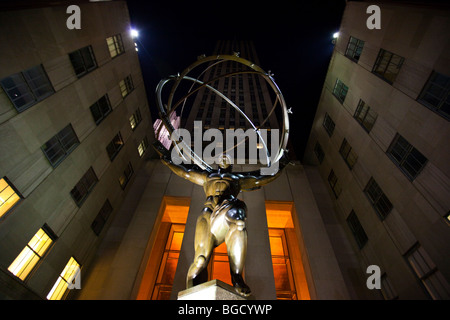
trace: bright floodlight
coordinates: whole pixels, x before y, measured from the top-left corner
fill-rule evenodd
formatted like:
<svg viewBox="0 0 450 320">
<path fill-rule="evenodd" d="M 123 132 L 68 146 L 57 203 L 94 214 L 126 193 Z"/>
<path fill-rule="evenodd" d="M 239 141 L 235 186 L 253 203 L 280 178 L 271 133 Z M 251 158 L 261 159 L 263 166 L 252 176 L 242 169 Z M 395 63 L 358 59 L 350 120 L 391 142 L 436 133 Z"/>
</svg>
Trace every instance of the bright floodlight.
<svg viewBox="0 0 450 320">
<path fill-rule="evenodd" d="M 333 38 L 336 39 L 338 38 L 339 34 L 339 32 L 335 32 L 333 35 Z"/>
<path fill-rule="evenodd" d="M 139 36 L 139 32 L 135 29 L 131 29 L 130 32 L 132 38 L 137 38 Z"/>
</svg>

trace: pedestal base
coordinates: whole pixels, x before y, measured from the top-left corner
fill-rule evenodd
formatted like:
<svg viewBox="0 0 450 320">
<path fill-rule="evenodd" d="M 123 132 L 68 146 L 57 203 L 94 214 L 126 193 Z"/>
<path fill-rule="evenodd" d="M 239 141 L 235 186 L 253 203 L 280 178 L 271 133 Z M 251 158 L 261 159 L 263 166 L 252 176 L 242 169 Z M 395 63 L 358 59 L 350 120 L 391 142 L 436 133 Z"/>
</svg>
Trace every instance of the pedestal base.
<svg viewBox="0 0 450 320">
<path fill-rule="evenodd" d="M 178 292 L 178 300 L 247 300 L 246 298 L 236 293 L 233 287 L 219 280 L 213 280 L 206 282 L 188 289 Z"/>
</svg>

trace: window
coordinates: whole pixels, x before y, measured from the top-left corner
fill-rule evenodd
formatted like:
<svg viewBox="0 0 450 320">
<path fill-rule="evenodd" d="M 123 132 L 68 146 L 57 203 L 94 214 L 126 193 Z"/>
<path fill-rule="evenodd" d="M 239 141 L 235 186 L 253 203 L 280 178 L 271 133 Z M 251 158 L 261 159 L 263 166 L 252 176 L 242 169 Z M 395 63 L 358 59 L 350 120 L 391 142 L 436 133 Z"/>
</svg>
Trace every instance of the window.
<svg viewBox="0 0 450 320">
<path fill-rule="evenodd" d="M 349 168 L 352 169 L 357 160 L 358 157 L 351 146 L 347 141 L 345 138 L 344 138 L 340 148 L 339 152 L 343 158 Z"/>
<path fill-rule="evenodd" d="M 131 92 L 134 88 L 133 82 L 131 76 L 131 74 L 124 79 L 120 81 L 119 85 L 121 92 L 123 98 L 125 98 L 128 94 L 132 93 Z"/>
<path fill-rule="evenodd" d="M 106 222 L 113 210 L 113 209 L 108 199 L 107 199 L 94 220 L 91 225 L 91 228 L 96 235 L 98 236 L 101 232 Z"/>
<path fill-rule="evenodd" d="M 71 125 L 71 123 L 44 144 L 41 148 L 53 167 L 55 167 L 74 150 L 79 143 L 79 141 Z"/>
<path fill-rule="evenodd" d="M 107 146 L 106 149 L 109 157 L 111 161 L 116 157 L 118 153 L 121 149 L 123 147 L 124 143 L 121 136 L 120 131 Z"/>
<path fill-rule="evenodd" d="M 10 272 L 22 280 L 25 280 L 40 260 L 45 254 L 49 249 L 56 238 L 54 234 L 47 225 L 44 225 L 32 238 L 21 252 L 8 268 Z"/>
<path fill-rule="evenodd" d="M 319 161 L 320 165 L 323 162 L 324 158 L 325 155 L 323 150 L 321 146 L 318 141 L 317 141 L 314 147 L 314 152 L 316 156 Z"/>
<path fill-rule="evenodd" d="M 109 100 L 108 95 L 106 94 L 97 101 L 90 107 L 90 110 L 93 116 L 94 120 L 97 125 L 101 123 L 112 110 Z"/>
<path fill-rule="evenodd" d="M 396 77 L 399 72 L 402 65 L 404 61 L 404 58 L 395 54 L 381 48 L 379 53 L 374 66 L 372 72 L 391 84 L 395 81 Z"/>
<path fill-rule="evenodd" d="M 124 51 L 124 47 L 122 41 L 121 35 L 120 34 L 116 34 L 118 35 L 115 35 L 106 39 L 107 45 L 112 59 L 118 55 L 122 54 Z"/>
<path fill-rule="evenodd" d="M 130 125 L 132 130 L 134 130 L 138 125 L 141 122 L 142 118 L 139 107 L 137 108 L 134 114 L 131 115 L 129 119 Z"/>
<path fill-rule="evenodd" d="M 388 155 L 391 159 L 406 175 L 411 181 L 415 179 L 427 162 L 427 158 L 415 148 L 405 139 L 401 135 L 397 134 L 387 152 Z"/>
<path fill-rule="evenodd" d="M 348 88 L 341 80 L 337 79 L 333 91 L 333 95 L 342 103 L 343 103 L 347 94 L 348 90 Z"/>
<path fill-rule="evenodd" d="M 334 122 L 328 114 L 326 113 L 324 118 L 323 125 L 326 131 L 331 138 L 332 135 L 335 127 L 335 123 Z"/>
<path fill-rule="evenodd" d="M 351 36 L 345 53 L 345 57 L 346 56 L 353 60 L 357 62 L 359 59 L 361 55 L 363 47 L 365 42 L 356 38 L 352 37 Z"/>
<path fill-rule="evenodd" d="M 367 132 L 370 132 L 373 127 L 376 120 L 378 114 L 374 111 L 361 99 L 359 100 L 358 106 L 355 112 L 354 117 Z"/>
<path fill-rule="evenodd" d="M 369 181 L 364 190 L 364 191 L 381 220 L 384 220 L 391 210 L 392 210 L 393 206 L 392 204 L 383 192 L 375 180 L 371 177 Z"/>
<path fill-rule="evenodd" d="M 359 248 L 363 248 L 366 243 L 367 243 L 368 239 L 367 235 L 354 211 L 352 210 L 346 220 L 351 231 L 356 241 Z"/>
<path fill-rule="evenodd" d="M 90 72 L 96 68 L 97 68 L 97 64 L 95 58 L 92 47 L 91 46 L 87 46 L 69 54 L 69 57 L 75 72 L 75 73 L 79 78 Z"/>
<path fill-rule="evenodd" d="M 385 300 L 393 300 L 398 298 L 398 295 L 386 273 L 381 276 L 381 292 Z"/>
<path fill-rule="evenodd" d="M 421 282 L 430 296 L 435 300 L 446 300 L 450 299 L 450 287 L 446 279 L 438 269 L 424 248 L 417 242 L 405 255 L 405 257 L 418 278 Z"/>
<path fill-rule="evenodd" d="M 70 192 L 71 195 L 74 200 L 79 207 L 80 207 L 90 192 L 91 192 L 98 180 L 92 167 L 89 168 L 89 169 L 78 182 L 75 186 Z"/>
<path fill-rule="evenodd" d="M 450 119 L 450 77 L 440 73 L 433 71 L 428 81 L 425 85 L 423 90 L 419 97 L 418 101 L 427 107 L 441 115 L 447 119 Z"/>
<path fill-rule="evenodd" d="M 21 199 L 21 197 L 12 184 L 6 177 L 3 177 L 0 181 L 0 217 L 4 216 L 7 212 L 17 204 Z"/>
<path fill-rule="evenodd" d="M 142 157 L 148 146 L 148 141 L 147 137 L 144 137 L 144 138 L 141 142 L 138 147 L 138 151 L 139 155 L 140 156 Z"/>
<path fill-rule="evenodd" d="M 69 261 L 59 276 L 58 279 L 47 296 L 47 300 L 60 300 L 64 298 L 68 289 L 73 285 L 73 280 L 77 281 L 79 278 L 81 267 L 79 263 L 72 257 L 71 257 Z"/>
<path fill-rule="evenodd" d="M 12 75 L 1 80 L 0 83 L 9 98 L 18 112 L 22 112 L 23 111 L 40 101 L 53 94 L 54 90 L 42 65 L 39 65 Z"/>
<path fill-rule="evenodd" d="M 339 183 L 338 184 L 338 179 L 333 170 L 331 170 L 329 175 L 328 177 L 328 181 L 331 188 L 336 198 L 336 200 L 339 196 L 342 190 L 342 189 Z"/>
<path fill-rule="evenodd" d="M 125 189 L 126 186 L 130 180 L 132 175 L 133 175 L 133 169 L 131 163 L 129 162 L 125 170 L 124 171 L 123 176 L 122 174 L 119 178 L 119 182 L 122 189 Z"/>
</svg>

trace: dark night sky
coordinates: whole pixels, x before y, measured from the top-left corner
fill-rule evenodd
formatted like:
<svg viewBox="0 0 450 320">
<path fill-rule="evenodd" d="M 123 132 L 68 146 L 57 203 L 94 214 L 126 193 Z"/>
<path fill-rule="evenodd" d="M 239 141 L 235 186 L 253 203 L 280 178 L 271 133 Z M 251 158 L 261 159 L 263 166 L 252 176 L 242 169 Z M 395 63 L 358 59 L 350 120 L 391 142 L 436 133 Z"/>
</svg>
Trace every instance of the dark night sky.
<svg viewBox="0 0 450 320">
<path fill-rule="evenodd" d="M 304 150 L 309 134 L 333 48 L 332 36 L 339 28 L 342 15 L 345 4 L 345 0 L 323 1 L 265 1 L 257 2 L 240 0 L 240 2 L 230 1 L 143 1 L 127 0 L 132 24 L 140 32 L 138 40 L 140 62 L 146 85 L 151 110 L 156 111 L 154 91 L 159 80 L 182 71 L 202 54 L 211 55 L 217 40 L 253 40 L 260 60 L 260 66 L 266 71 L 271 70 L 275 75 L 275 79 L 283 94 L 287 104 L 295 112 L 290 118 L 291 131 L 290 136 L 297 158 L 302 159 Z"/>
</svg>

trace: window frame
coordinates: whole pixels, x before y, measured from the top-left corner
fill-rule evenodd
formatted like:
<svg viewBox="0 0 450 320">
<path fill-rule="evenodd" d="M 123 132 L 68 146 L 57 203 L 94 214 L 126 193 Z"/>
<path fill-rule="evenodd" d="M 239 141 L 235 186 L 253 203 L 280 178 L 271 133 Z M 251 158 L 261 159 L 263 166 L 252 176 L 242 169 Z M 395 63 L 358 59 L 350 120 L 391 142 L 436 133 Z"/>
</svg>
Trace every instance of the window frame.
<svg viewBox="0 0 450 320">
<path fill-rule="evenodd" d="M 360 57 L 361 57 L 363 48 L 364 48 L 365 41 L 359 39 L 352 36 L 350 36 L 345 53 L 345 56 L 349 58 L 351 60 L 355 62 L 358 62 Z M 357 56 L 357 59 L 355 56 L 358 51 L 359 48 L 359 56 Z M 350 49 L 350 45 L 354 45 L 354 49 Z M 356 41 L 354 44 L 352 41 L 354 38 Z M 351 52 L 351 53 L 348 52 L 352 51 Z"/>
<path fill-rule="evenodd" d="M 22 71 L 11 75 L 0 80 L 0 84 L 9 99 L 14 107 L 19 113 L 24 111 L 55 93 L 55 90 L 42 64 L 40 64 Z M 18 97 L 12 97 L 11 91 L 17 88 L 22 85 L 26 92 L 22 94 Z M 24 104 L 19 106 L 15 101 L 17 101 L 26 95 L 30 96 L 30 100 Z M 32 82 L 39 78 L 46 83 L 38 87 Z M 40 76 L 32 78 L 30 74 L 33 70 L 38 70 Z M 9 79 L 14 83 L 13 87 L 8 88 L 5 83 Z M 44 94 L 39 94 L 38 90 L 43 89 L 41 88 L 47 87 L 51 90 L 47 90 Z M 16 81 L 12 80 L 13 77 L 17 77 L 21 82 L 17 84 Z"/>
<path fill-rule="evenodd" d="M 338 100 L 341 104 L 343 104 L 348 93 L 349 88 L 343 81 L 338 78 L 337 77 L 332 93 Z"/>
<path fill-rule="evenodd" d="M 70 194 L 72 198 L 75 202 L 78 207 L 81 207 L 83 203 L 84 203 L 88 196 L 92 191 L 99 180 L 95 173 L 95 172 L 91 166 L 83 175 L 73 188 L 71 189 Z M 75 195 L 75 194 L 79 194 L 79 197 Z"/>
<path fill-rule="evenodd" d="M 350 170 L 352 170 L 352 169 L 356 163 L 358 158 L 358 155 L 354 152 L 353 148 L 348 142 L 344 137 L 340 147 L 339 152 L 345 162 Z M 353 159 L 354 161 L 353 162 L 348 159 Z"/>
<path fill-rule="evenodd" d="M 113 35 L 110 37 L 106 38 L 106 42 L 109 53 L 110 53 L 110 57 L 113 59 L 119 56 L 124 53 L 125 53 L 125 48 L 123 44 L 122 38 L 120 33 L 118 34 Z M 109 38 L 110 39 L 112 39 L 112 43 L 108 43 Z M 115 46 L 113 51 L 111 49 L 111 45 Z M 114 50 L 115 54 L 113 54 L 113 52 Z"/>
<path fill-rule="evenodd" d="M 0 191 L 0 196 L 7 188 L 11 188 L 13 194 L 6 199 L 6 200 L 2 197 L 0 197 L 2 204 L 0 205 L 0 209 L 12 196 L 16 195 L 19 199 L 17 200 L 7 208 L 4 212 L 5 213 L 0 213 L 0 222 L 4 219 L 21 203 L 24 198 L 23 196 L 9 179 L 5 176 L 3 176 L 0 180 L 1 181 L 2 180 L 6 183 L 6 187 L 1 190 Z"/>
<path fill-rule="evenodd" d="M 66 158 L 73 152 L 80 143 L 80 142 L 70 122 L 67 126 L 62 129 L 56 134 L 53 136 L 41 146 L 41 149 L 51 165 L 55 168 Z M 69 128 L 71 133 L 73 133 L 71 139 L 75 138 L 75 142 L 67 147 L 62 141 L 69 136 L 67 135 L 61 137 L 61 133 L 68 128 Z M 56 161 L 52 161 L 50 156 L 48 155 L 47 151 L 55 147 L 59 147 L 58 154 L 61 150 L 65 153 L 58 157 Z M 50 147 L 44 150 L 45 145 L 49 143 L 56 138 L 56 143 Z"/>
<path fill-rule="evenodd" d="M 69 58 L 76 76 L 80 78 L 93 71 L 98 68 L 98 66 L 93 49 L 91 45 L 86 46 L 69 53 Z M 77 73 L 76 67 L 74 64 L 76 60 L 74 55 L 78 55 L 79 58 L 81 58 L 82 66 L 78 66 L 78 69 L 79 68 L 83 67 L 84 71 Z M 87 67 L 86 57 L 82 54 L 87 52 L 84 50 L 87 50 L 91 59 L 93 66 L 91 67 Z"/>
<path fill-rule="evenodd" d="M 442 107 L 450 97 L 450 77 L 438 72 L 433 70 L 423 88 L 420 94 L 417 99 L 418 102 L 434 112 L 438 114 L 448 120 L 450 120 L 450 114 L 443 111 Z M 443 77 L 448 78 L 447 83 L 444 87 L 438 84 L 433 82 L 438 75 Z M 436 96 L 432 93 L 430 89 L 433 85 L 440 88 L 442 97 L 440 98 Z M 426 95 L 432 96 L 439 101 L 437 105 L 432 105 L 428 100 L 424 100 Z"/>
<path fill-rule="evenodd" d="M 405 58 L 387 50 L 380 48 L 377 58 L 372 69 L 372 73 L 392 85 L 395 81 L 403 65 Z M 393 75 L 393 79 L 389 79 L 386 75 L 388 70 L 391 66 L 395 66 L 397 71 Z M 386 55 L 391 55 L 387 60 L 386 65 L 383 70 L 377 70 L 378 68 L 383 69 L 382 63 Z M 392 58 L 398 58 L 400 59 L 399 63 L 392 62 Z"/>
<path fill-rule="evenodd" d="M 328 113 L 325 113 L 324 119 L 322 124 L 328 134 L 328 135 L 330 138 L 333 134 L 335 127 L 335 123 L 331 117 L 330 117 Z"/>
<path fill-rule="evenodd" d="M 108 94 L 105 94 L 92 105 L 90 106 L 90 110 L 93 117 L 95 123 L 98 125 L 112 112 L 112 107 L 109 98 Z M 105 113 L 103 109 L 102 108 L 103 100 L 105 101 L 108 108 L 108 111 L 107 109 Z M 101 116 L 100 117 L 96 119 L 96 117 L 92 109 L 96 109 Z"/>
<path fill-rule="evenodd" d="M 378 116 L 378 113 L 371 108 L 367 103 L 361 99 L 360 99 L 358 103 L 358 105 L 353 116 L 354 118 L 361 126 L 368 133 L 370 133 L 374 126 Z M 366 122 L 367 116 L 370 116 L 373 120 L 373 122 Z M 363 117 L 361 119 L 360 114 L 364 113 Z M 370 123 L 370 126 L 366 126 L 366 123 Z"/>
<path fill-rule="evenodd" d="M 122 137 L 120 131 L 119 131 L 108 144 L 106 147 L 106 150 L 108 155 L 110 159 L 110 161 L 113 161 L 123 147 L 124 146 L 124 142 Z M 115 149 L 114 150 L 111 154 L 109 149 L 109 147 L 113 147 Z"/>
<path fill-rule="evenodd" d="M 319 142 L 320 141 L 316 141 L 315 145 L 314 146 L 314 152 L 318 161 L 319 161 L 319 164 L 322 164 L 323 160 L 324 160 L 325 154 L 322 147 Z"/>
<path fill-rule="evenodd" d="M 134 85 L 131 74 L 130 74 L 119 82 L 119 87 L 121 91 L 122 98 L 125 99 L 134 89 L 135 88 Z"/>
<path fill-rule="evenodd" d="M 340 195 L 342 192 L 342 188 L 339 182 L 338 183 L 338 178 L 334 172 L 334 171 L 332 168 L 327 179 L 330 186 L 336 199 L 338 199 Z"/>
<path fill-rule="evenodd" d="M 97 215 L 91 224 L 91 228 L 95 235 L 99 236 L 114 209 L 113 208 L 108 198 L 106 200 L 99 211 Z"/>
<path fill-rule="evenodd" d="M 376 212 L 381 221 L 385 219 L 393 209 L 393 205 L 389 199 L 373 177 L 371 177 L 365 187 L 364 192 L 369 201 Z M 381 204 L 383 201 L 383 207 Z M 387 207 L 387 210 L 383 209 Z"/>
<path fill-rule="evenodd" d="M 350 229 L 359 248 L 360 249 L 361 249 L 366 245 L 368 241 L 368 237 L 358 217 L 354 211 L 353 208 L 350 213 L 346 219 L 346 221 Z"/>
<path fill-rule="evenodd" d="M 133 166 L 132 168 L 131 162 L 128 162 L 127 166 L 123 172 L 123 174 L 118 178 L 120 187 L 121 185 L 122 190 L 125 190 L 126 187 L 134 173 Z M 123 183 L 121 180 L 123 177 Z"/>
<path fill-rule="evenodd" d="M 428 159 L 401 135 L 397 133 L 386 152 L 388 156 L 394 163 L 406 176 L 412 182 L 421 172 L 428 162 Z M 411 165 L 411 158 L 422 166 L 413 174 L 406 168 L 409 167 L 415 171 L 415 167 Z M 426 159 L 423 163 L 415 157 L 418 155 Z M 398 149 L 403 149 L 403 154 L 400 153 Z M 394 152 L 397 154 L 395 156 Z"/>
</svg>

